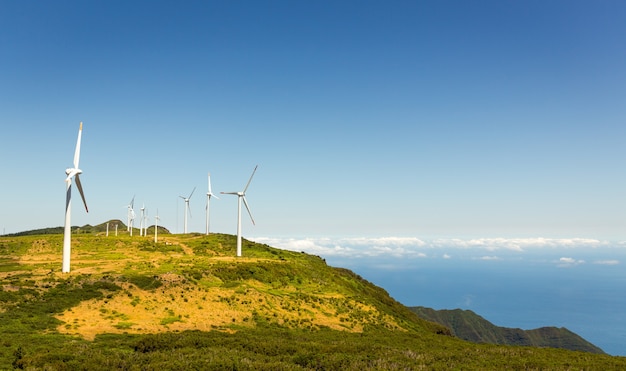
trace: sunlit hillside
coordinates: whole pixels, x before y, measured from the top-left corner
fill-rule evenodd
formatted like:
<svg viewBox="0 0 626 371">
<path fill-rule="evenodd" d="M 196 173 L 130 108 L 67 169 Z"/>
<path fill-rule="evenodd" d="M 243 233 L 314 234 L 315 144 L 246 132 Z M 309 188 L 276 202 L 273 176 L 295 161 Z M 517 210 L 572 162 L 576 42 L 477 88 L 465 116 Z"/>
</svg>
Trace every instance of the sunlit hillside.
<svg viewBox="0 0 626 371">
<path fill-rule="evenodd" d="M 321 257 L 281 250 L 244 240 L 243 257 L 235 258 L 235 237 L 230 235 L 162 235 L 155 244 L 152 237 L 106 235 L 96 232 L 73 235 L 71 273 L 61 273 L 62 234 L 0 237 L 0 368 L 54 369 L 337 369 L 500 368 L 504 366 L 529 369 L 553 368 L 558 369 L 608 367 L 626 367 L 626 359 L 564 350 L 472 344 L 453 337 L 446 327 L 420 319 L 408 309 L 391 298 L 387 293 L 346 269 L 329 267 Z"/>
</svg>

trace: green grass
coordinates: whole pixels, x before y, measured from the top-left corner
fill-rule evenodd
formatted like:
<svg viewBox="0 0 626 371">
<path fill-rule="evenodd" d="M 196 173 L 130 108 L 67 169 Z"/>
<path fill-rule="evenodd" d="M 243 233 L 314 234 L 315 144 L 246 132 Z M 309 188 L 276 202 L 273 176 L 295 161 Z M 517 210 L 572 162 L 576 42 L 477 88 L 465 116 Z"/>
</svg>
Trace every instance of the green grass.
<svg viewBox="0 0 626 371">
<path fill-rule="evenodd" d="M 452 337 L 444 327 L 420 319 L 407 308 L 391 298 L 384 289 L 375 286 L 349 270 L 330 267 L 319 257 L 280 250 L 244 240 L 244 258 L 232 259 L 235 249 L 235 236 L 217 234 L 206 237 L 202 235 L 169 236 L 153 248 L 147 240 L 127 236 L 109 237 L 82 234 L 74 237 L 72 274 L 60 274 L 61 237 L 57 235 L 10 237 L 0 237 L 0 273 L 0 369 L 92 370 L 223 369 L 254 370 L 394 370 L 417 369 L 440 370 L 458 369 L 569 370 L 578 369 L 595 370 L 626 369 L 626 358 L 557 349 L 474 344 Z M 209 300 L 193 303 L 192 293 L 202 296 L 209 290 L 223 290 L 220 303 L 243 312 L 241 318 L 225 325 L 215 325 L 213 331 L 187 331 L 152 334 L 131 334 L 138 327 L 129 316 L 129 310 L 112 310 L 103 305 L 96 316 L 113 321 L 115 329 L 128 334 L 100 334 L 92 341 L 59 332 L 59 328 L 79 326 L 90 318 L 63 323 L 56 316 L 89 300 L 104 303 L 121 295 L 134 311 L 148 305 L 138 296 L 163 292 L 166 287 L 177 287 L 176 302 L 167 303 L 173 294 L 163 297 L 163 303 L 151 304 L 164 311 L 158 323 L 166 330 L 172 324 L 189 322 L 179 307 L 187 305 L 209 312 L 215 303 Z M 362 332 L 333 331 L 318 321 L 338 318 L 346 329 L 364 327 Z M 56 264 L 44 259 L 18 264 L 19 256 L 37 257 L 58 255 L 55 271 L 49 269 Z M 389 317 L 402 329 L 390 329 Z M 99 272 L 97 262 L 108 271 Z M 316 319 L 314 310 L 322 310 Z"/>
</svg>

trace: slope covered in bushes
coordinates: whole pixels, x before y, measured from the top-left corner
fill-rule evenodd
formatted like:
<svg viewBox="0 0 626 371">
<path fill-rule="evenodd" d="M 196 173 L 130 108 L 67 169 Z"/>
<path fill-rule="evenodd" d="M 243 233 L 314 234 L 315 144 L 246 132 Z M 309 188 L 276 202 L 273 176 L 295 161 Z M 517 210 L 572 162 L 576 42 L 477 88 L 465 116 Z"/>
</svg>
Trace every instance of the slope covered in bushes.
<svg viewBox="0 0 626 371">
<path fill-rule="evenodd" d="M 381 288 L 375 286 L 348 270 L 331 267 L 317 256 L 280 250 L 244 240 L 244 258 L 235 258 L 235 237 L 230 235 L 181 235 L 162 237 L 157 245 L 148 237 L 76 235 L 72 243 L 72 273 L 61 274 L 62 235 L 47 235 L 0 238 L 0 368 L 102 369 L 385 369 L 470 367 L 475 368 L 496 368 L 505 365 L 521 368 L 554 368 L 602 366 L 610 367 L 626 366 L 624 358 L 545 349 L 470 344 L 453 337 L 445 327 L 422 319 L 393 299 Z"/>
</svg>

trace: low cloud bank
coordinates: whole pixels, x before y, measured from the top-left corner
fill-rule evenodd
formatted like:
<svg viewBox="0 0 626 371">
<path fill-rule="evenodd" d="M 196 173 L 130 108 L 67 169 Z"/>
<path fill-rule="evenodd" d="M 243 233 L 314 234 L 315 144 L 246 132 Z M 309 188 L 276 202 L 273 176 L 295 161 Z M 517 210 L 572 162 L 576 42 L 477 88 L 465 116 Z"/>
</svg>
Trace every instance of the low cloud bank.
<svg viewBox="0 0 626 371">
<path fill-rule="evenodd" d="M 474 259 L 499 261 L 504 256 L 516 255 L 522 257 L 525 253 L 557 251 L 565 251 L 569 255 L 573 255 L 577 252 L 585 252 L 609 249 L 626 251 L 626 246 L 623 242 L 613 243 L 595 239 L 575 238 L 563 239 L 541 238 L 515 238 L 439 239 L 428 240 L 412 237 L 350 238 L 282 238 L 256 237 L 251 240 L 291 251 L 300 251 L 324 257 L 332 257 L 369 258 L 380 257 L 409 259 L 420 258 L 432 258 L 451 259 L 460 255 Z M 565 257 L 555 262 L 558 266 L 567 267 L 583 264 L 584 260 L 571 257 Z M 620 261 L 611 257 L 593 260 L 593 264 L 612 265 L 618 265 Z"/>
</svg>

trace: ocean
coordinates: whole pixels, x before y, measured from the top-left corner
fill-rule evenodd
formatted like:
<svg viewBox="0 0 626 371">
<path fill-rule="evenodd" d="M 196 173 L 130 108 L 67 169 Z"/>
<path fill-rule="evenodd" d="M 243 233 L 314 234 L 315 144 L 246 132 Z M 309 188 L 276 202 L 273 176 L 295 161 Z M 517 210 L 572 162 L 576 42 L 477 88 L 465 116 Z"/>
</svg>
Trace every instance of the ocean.
<svg viewBox="0 0 626 371">
<path fill-rule="evenodd" d="M 332 258 L 326 259 L 330 265 L 348 268 L 374 284 L 383 288 L 395 299 L 407 306 L 422 306 L 438 309 L 469 309 L 498 326 L 514 328 L 531 329 L 547 326 L 565 327 L 612 355 L 626 356 L 626 272 L 622 262 L 626 262 L 623 256 L 617 264 L 614 251 L 610 260 L 596 260 L 607 264 L 593 264 L 588 260 L 557 257 L 553 259 L 522 260 L 476 259 L 459 260 L 445 259 L 396 259 L 392 258 L 360 259 Z"/>
</svg>

